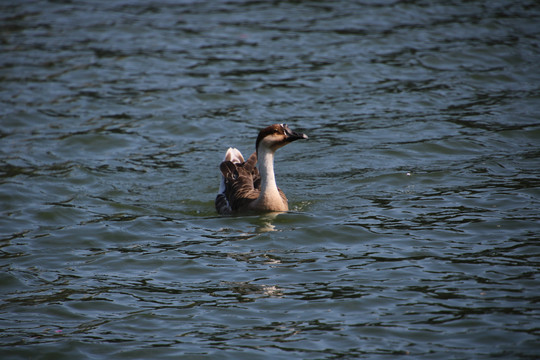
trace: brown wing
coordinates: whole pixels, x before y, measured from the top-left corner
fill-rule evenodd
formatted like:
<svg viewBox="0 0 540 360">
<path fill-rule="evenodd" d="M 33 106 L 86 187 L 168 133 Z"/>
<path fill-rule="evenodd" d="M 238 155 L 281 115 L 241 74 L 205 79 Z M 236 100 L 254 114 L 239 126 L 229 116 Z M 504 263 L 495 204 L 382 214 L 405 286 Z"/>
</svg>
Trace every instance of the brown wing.
<svg viewBox="0 0 540 360">
<path fill-rule="evenodd" d="M 257 153 L 253 152 L 248 159 L 244 164 L 246 171 L 250 171 L 252 175 L 253 179 L 253 188 L 259 190 L 260 192 L 261 182 L 261 178 L 258 170 L 256 166 L 257 162 Z"/>
<path fill-rule="evenodd" d="M 257 157 L 254 152 L 247 161 L 241 164 L 235 164 L 230 161 L 225 161 L 220 164 L 220 169 L 224 178 L 225 184 L 225 193 L 217 196 L 215 201 L 216 209 L 220 214 L 228 214 L 246 209 L 250 203 L 259 197 L 260 190 L 260 176 L 256 167 Z"/>
</svg>

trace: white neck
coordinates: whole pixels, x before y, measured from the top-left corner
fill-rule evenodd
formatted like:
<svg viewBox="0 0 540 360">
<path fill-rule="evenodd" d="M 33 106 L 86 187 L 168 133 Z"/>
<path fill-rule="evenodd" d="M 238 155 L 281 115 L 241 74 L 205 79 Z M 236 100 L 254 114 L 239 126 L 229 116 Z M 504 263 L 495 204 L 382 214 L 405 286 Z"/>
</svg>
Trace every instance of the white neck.
<svg viewBox="0 0 540 360">
<path fill-rule="evenodd" d="M 261 177 L 261 191 L 254 205 L 262 210 L 279 211 L 287 211 L 288 207 L 281 197 L 275 180 L 274 167 L 274 151 L 273 151 L 265 146 L 259 146 L 258 153 L 258 158 L 259 170 Z"/>
<path fill-rule="evenodd" d="M 261 145 L 259 150 L 258 148 L 258 156 L 259 170 L 261 177 L 261 193 L 259 197 L 268 197 L 279 196 L 277 185 L 275 180 L 274 167 L 274 152 L 271 150 Z"/>
</svg>

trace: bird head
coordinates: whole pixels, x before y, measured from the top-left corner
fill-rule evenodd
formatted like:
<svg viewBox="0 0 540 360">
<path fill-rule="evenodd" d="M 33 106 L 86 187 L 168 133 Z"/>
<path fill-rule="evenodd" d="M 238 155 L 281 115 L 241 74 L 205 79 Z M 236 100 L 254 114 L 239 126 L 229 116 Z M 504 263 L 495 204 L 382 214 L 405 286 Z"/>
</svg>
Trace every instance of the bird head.
<svg viewBox="0 0 540 360">
<path fill-rule="evenodd" d="M 308 139 L 308 136 L 302 133 L 295 132 L 290 129 L 286 124 L 275 124 L 262 129 L 259 133 L 256 144 L 257 152 L 260 146 L 264 146 L 272 151 L 276 151 L 277 149 L 290 143 L 296 140 L 303 139 Z"/>
</svg>

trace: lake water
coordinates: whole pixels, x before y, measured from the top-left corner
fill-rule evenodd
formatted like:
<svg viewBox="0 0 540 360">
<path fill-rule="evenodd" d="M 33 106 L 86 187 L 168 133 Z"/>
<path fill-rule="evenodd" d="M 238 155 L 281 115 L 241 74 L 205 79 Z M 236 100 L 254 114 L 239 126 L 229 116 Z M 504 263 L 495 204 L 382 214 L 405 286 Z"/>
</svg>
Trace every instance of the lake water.
<svg viewBox="0 0 540 360">
<path fill-rule="evenodd" d="M 396 356 L 414 359 L 533 359 L 540 355 L 540 6 L 537 1 L 128 1 L 3 1 L 0 5 L 0 348 L 1 359 L 388 359 Z M 279 150 L 276 157 L 277 183 L 289 197 L 291 212 L 276 215 L 221 217 L 213 210 L 219 179 L 218 166 L 228 146 L 235 146 L 248 156 L 253 150 L 258 130 L 273 123 L 285 123 L 310 137 Z"/>
</svg>

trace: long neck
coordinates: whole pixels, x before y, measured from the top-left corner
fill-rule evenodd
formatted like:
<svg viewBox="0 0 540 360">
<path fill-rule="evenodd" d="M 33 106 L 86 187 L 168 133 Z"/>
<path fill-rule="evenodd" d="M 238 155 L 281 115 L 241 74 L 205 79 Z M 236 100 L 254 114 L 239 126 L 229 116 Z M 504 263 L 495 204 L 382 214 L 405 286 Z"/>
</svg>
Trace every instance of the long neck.
<svg viewBox="0 0 540 360">
<path fill-rule="evenodd" d="M 269 199 L 275 197 L 280 197 L 277 186 L 275 181 L 274 166 L 274 151 L 263 146 L 258 149 L 258 156 L 259 170 L 261 177 L 261 192 L 258 199 Z"/>
<path fill-rule="evenodd" d="M 288 211 L 288 204 L 281 196 L 276 185 L 274 171 L 274 151 L 271 150 L 261 145 L 258 150 L 258 156 L 259 170 L 261 177 L 261 191 L 258 198 L 253 203 L 252 207 L 255 209 L 265 211 Z"/>
</svg>

